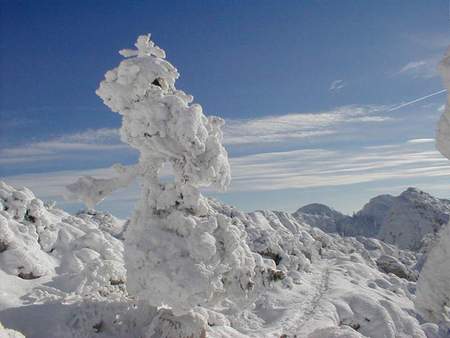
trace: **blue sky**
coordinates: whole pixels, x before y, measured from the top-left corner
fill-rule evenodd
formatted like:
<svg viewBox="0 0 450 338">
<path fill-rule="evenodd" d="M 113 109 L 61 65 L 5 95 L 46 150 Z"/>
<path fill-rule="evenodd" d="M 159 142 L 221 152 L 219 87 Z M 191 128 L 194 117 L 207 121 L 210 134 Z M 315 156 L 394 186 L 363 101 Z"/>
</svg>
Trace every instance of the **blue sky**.
<svg viewBox="0 0 450 338">
<path fill-rule="evenodd" d="M 434 149 L 434 128 L 446 100 L 443 92 L 409 105 L 400 105 L 443 90 L 436 66 L 450 42 L 450 25 L 448 1 L 227 1 L 2 1 L 0 16 L 0 119 L 0 176 L 10 184 L 30 186 L 41 198 L 57 200 L 62 206 L 75 211 L 80 205 L 62 201 L 63 186 L 81 174 L 109 175 L 108 167 L 117 162 L 128 164 L 136 161 L 137 154 L 118 141 L 119 115 L 109 111 L 94 93 L 106 70 L 116 66 L 122 60 L 117 50 L 132 46 L 137 35 L 149 32 L 181 74 L 177 87 L 191 93 L 207 114 L 223 116 L 227 122 L 224 142 L 230 154 L 234 181 L 228 193 L 206 193 L 246 210 L 266 208 L 293 211 L 305 203 L 322 202 L 346 212 L 357 210 L 372 196 L 382 193 L 397 193 L 409 186 L 415 186 L 442 197 L 450 197 L 449 181 L 450 166 Z M 114 195 L 99 206 L 122 216 L 130 212 L 138 190 L 136 185 Z"/>
</svg>

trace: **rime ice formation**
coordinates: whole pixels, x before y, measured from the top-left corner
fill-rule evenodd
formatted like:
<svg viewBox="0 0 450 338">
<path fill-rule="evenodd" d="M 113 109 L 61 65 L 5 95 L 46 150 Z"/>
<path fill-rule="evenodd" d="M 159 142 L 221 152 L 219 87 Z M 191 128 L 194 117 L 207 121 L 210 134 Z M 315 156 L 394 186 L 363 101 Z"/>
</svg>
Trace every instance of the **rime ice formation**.
<svg viewBox="0 0 450 338">
<path fill-rule="evenodd" d="M 0 322 L 0 338 L 25 338 L 25 336 L 19 332 L 17 331 L 8 329 L 3 327 L 3 326 Z"/>
<path fill-rule="evenodd" d="M 139 36 L 135 45 L 137 49 L 119 51 L 126 59 L 116 68 L 107 72 L 96 93 L 111 110 L 122 115 L 121 139 L 140 152 L 139 163 L 132 167 L 115 166 L 119 176 L 109 180 L 84 177 L 68 187 L 69 191 L 90 206 L 98 202 L 114 190 L 128 184 L 136 177 L 142 178 L 142 193 L 125 235 L 125 259 L 127 270 L 127 288 L 130 293 L 155 306 L 166 304 L 177 315 L 185 314 L 195 307 L 214 304 L 224 300 L 240 307 L 254 286 L 255 260 L 245 241 L 245 231 L 225 216 L 217 214 L 199 192 L 199 187 L 213 185 L 219 189 L 225 189 L 230 181 L 230 169 L 226 152 L 221 143 L 223 120 L 215 116 L 205 117 L 200 105 L 192 103 L 193 97 L 175 88 L 175 82 L 179 75 L 176 69 L 166 60 L 164 51 L 155 45 L 148 36 Z M 164 183 L 159 180 L 158 174 L 164 163 L 169 163 L 174 170 L 174 182 Z"/>
<path fill-rule="evenodd" d="M 447 96 L 447 101 L 444 112 L 441 117 L 438 123 L 436 139 L 437 147 L 440 152 L 446 157 L 450 159 L 450 95 Z M 444 84 L 447 89 L 447 91 L 450 90 L 450 48 L 449 48 L 444 58 L 439 65 L 439 70 L 443 79 Z"/>
<path fill-rule="evenodd" d="M 417 296 L 415 301 L 416 307 L 420 310 L 424 317 L 428 320 L 446 325 L 450 330 L 450 224 L 441 230 L 438 240 L 429 254 L 420 274 L 417 284 Z"/>
<path fill-rule="evenodd" d="M 417 286 L 417 295 L 415 303 L 417 307 L 426 319 L 447 326 L 450 333 L 450 223 L 440 231 L 435 244 L 431 250 L 420 274 Z M 438 124 L 437 137 L 436 136 L 438 150 L 445 156 L 450 159 L 450 95 L 448 95 L 445 110 Z M 450 49 L 448 49 L 447 54 L 441 62 L 439 68 L 442 77 L 447 90 L 450 90 Z"/>
</svg>

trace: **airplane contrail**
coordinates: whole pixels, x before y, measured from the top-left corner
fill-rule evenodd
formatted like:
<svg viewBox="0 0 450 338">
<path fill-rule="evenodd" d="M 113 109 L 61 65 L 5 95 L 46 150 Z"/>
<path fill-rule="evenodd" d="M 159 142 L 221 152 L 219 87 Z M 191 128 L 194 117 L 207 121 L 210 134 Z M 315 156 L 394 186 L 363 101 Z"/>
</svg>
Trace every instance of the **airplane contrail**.
<svg viewBox="0 0 450 338">
<path fill-rule="evenodd" d="M 387 111 L 387 112 L 391 112 L 397 110 L 415 103 L 418 102 L 425 100 L 436 95 L 442 94 L 443 93 L 447 91 L 447 89 L 443 89 L 443 90 L 438 91 L 422 97 L 412 100 L 408 102 L 403 103 L 388 110 Z"/>
</svg>

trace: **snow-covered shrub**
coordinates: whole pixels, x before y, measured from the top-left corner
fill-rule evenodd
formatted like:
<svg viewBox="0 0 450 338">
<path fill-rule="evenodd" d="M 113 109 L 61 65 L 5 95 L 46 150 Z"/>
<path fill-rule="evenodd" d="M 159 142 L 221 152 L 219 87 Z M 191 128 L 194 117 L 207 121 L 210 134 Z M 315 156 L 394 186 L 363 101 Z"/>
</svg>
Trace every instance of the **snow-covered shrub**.
<svg viewBox="0 0 450 338">
<path fill-rule="evenodd" d="M 450 96 L 447 96 L 447 101 L 444 112 L 441 117 L 438 124 L 436 136 L 436 141 L 438 150 L 445 156 L 450 159 Z M 444 85 L 450 91 L 450 48 L 449 48 L 444 58 L 439 65 L 439 70 L 443 79 Z"/>
<path fill-rule="evenodd" d="M 199 187 L 213 185 L 219 189 L 225 189 L 230 181 L 230 169 L 226 152 L 221 143 L 223 120 L 215 116 L 205 117 L 200 105 L 192 103 L 193 97 L 175 88 L 175 82 L 179 75 L 177 71 L 165 58 L 165 53 L 150 40 L 150 35 L 137 38 L 136 50 L 123 50 L 119 53 L 126 58 L 118 67 L 107 72 L 97 91 L 105 104 L 123 117 L 120 131 L 121 139 L 140 152 L 139 164 L 128 167 L 115 165 L 118 176 L 112 179 L 103 179 L 84 177 L 68 187 L 69 191 L 90 206 L 100 201 L 114 190 L 129 184 L 136 177 L 140 177 L 142 182 L 142 194 L 125 233 L 125 258 L 127 273 L 127 289 L 131 294 L 156 306 L 164 304 L 169 306 L 175 315 L 186 315 L 195 307 L 209 305 L 225 300 L 232 307 L 241 307 L 254 285 L 255 263 L 254 257 L 245 241 L 246 233 L 239 224 L 233 224 L 230 218 L 216 212 L 199 191 Z M 159 171 L 166 162 L 173 168 L 174 181 L 164 183 L 158 178 Z"/>
<path fill-rule="evenodd" d="M 415 302 L 417 308 L 427 320 L 444 324 L 450 329 L 450 224 L 441 230 L 439 239 L 429 254 L 420 274 L 417 284 L 417 294 Z"/>
<path fill-rule="evenodd" d="M 0 270 L 25 280 L 36 279 L 43 277 L 50 278 L 56 273 L 60 288 L 67 292 L 74 292 L 80 295 L 97 294 L 105 297 L 110 293 L 118 290 L 125 291 L 126 274 L 123 262 L 123 246 L 121 241 L 113 237 L 106 228 L 120 232 L 120 223 L 110 215 L 104 213 L 100 222 L 100 216 L 85 215 L 81 218 L 71 216 L 59 210 L 51 208 L 35 197 L 33 193 L 26 188 L 16 189 L 0 181 L 0 201 L 4 208 L 0 212 Z M 91 220 L 97 216 L 95 223 Z"/>
<path fill-rule="evenodd" d="M 0 338 L 25 338 L 25 336 L 21 333 L 15 330 L 4 328 L 2 324 L 0 322 Z"/>
<path fill-rule="evenodd" d="M 386 273 L 392 273 L 400 278 L 404 278 L 410 280 L 417 280 L 415 274 L 410 270 L 402 263 L 395 257 L 387 255 L 382 255 L 377 259 L 376 263 L 380 270 Z"/>
<path fill-rule="evenodd" d="M 428 255 L 419 276 L 417 284 L 417 295 L 415 304 L 418 309 L 427 320 L 443 324 L 450 329 L 450 223 L 441 230 Z M 445 110 L 438 124 L 436 140 L 438 150 L 446 157 L 450 159 L 450 95 L 448 95 Z M 446 55 L 439 65 L 439 69 L 443 79 L 444 84 L 449 91 L 450 89 L 450 47 Z"/>
<path fill-rule="evenodd" d="M 3 182 L 0 182 L 0 199 L 4 208 L 0 213 L 0 267 L 6 272 L 17 276 L 23 279 L 35 279 L 50 273 L 52 269 L 51 259 L 41 250 L 41 246 L 38 240 L 43 229 L 38 226 L 39 208 L 41 201 L 36 199 L 31 191 L 25 188 L 18 190 L 14 189 Z M 45 245 L 45 239 L 41 244 Z"/>
</svg>

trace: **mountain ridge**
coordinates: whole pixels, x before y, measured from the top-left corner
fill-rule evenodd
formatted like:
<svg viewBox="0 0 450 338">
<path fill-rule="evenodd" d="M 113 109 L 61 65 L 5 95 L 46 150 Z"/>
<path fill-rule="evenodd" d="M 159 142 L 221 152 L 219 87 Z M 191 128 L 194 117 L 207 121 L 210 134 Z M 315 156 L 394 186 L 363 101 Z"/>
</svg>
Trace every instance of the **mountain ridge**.
<svg viewBox="0 0 450 338">
<path fill-rule="evenodd" d="M 323 204 L 314 203 L 303 206 L 293 213 L 296 218 L 329 233 L 338 233 L 344 236 L 363 236 L 377 238 L 391 244 L 397 245 L 401 248 L 417 251 L 421 249 L 423 239 L 428 235 L 435 236 L 443 226 L 450 220 L 450 200 L 434 197 L 430 194 L 413 187 L 409 187 L 397 196 L 386 194 L 379 195 L 370 199 L 360 210 L 351 216 L 346 215 Z"/>
</svg>

